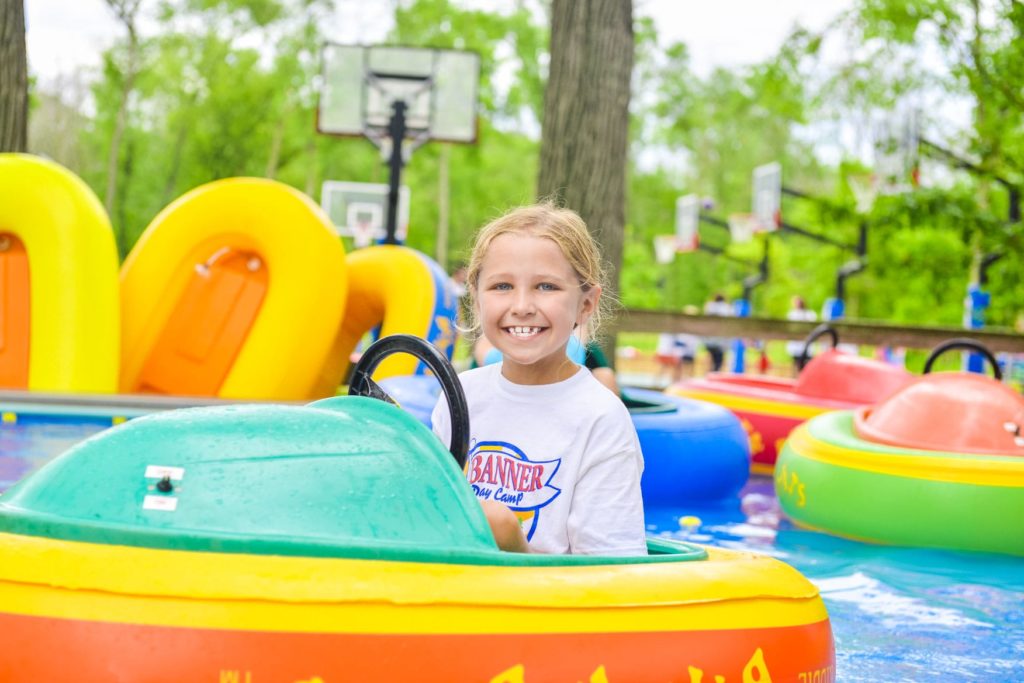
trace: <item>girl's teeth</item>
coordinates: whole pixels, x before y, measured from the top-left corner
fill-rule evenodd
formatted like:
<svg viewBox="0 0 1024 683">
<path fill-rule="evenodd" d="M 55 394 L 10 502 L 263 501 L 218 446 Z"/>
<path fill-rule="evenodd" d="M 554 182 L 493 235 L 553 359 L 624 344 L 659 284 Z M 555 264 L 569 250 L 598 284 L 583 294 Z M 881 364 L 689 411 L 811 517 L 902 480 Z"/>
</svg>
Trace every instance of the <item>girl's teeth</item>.
<svg viewBox="0 0 1024 683">
<path fill-rule="evenodd" d="M 516 336 L 529 336 L 534 334 L 540 329 L 535 327 L 511 327 L 509 329 L 512 334 Z"/>
</svg>

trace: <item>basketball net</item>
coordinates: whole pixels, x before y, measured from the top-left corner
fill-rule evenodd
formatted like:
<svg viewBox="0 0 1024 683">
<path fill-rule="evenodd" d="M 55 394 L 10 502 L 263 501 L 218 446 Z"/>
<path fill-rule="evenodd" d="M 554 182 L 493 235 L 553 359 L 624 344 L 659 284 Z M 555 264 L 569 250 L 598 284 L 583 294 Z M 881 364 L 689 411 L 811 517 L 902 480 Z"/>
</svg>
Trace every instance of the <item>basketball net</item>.
<svg viewBox="0 0 1024 683">
<path fill-rule="evenodd" d="M 364 248 L 373 244 L 375 230 L 376 226 L 372 220 L 356 221 L 350 228 L 353 237 L 353 241 L 356 248 Z"/>
<path fill-rule="evenodd" d="M 877 177 L 873 174 L 848 175 L 847 182 L 854 197 L 856 210 L 858 213 L 865 214 L 870 212 L 873 207 L 876 198 L 878 194 L 878 186 Z"/>
<path fill-rule="evenodd" d="M 756 215 L 751 213 L 736 213 L 729 215 L 728 220 L 729 228 L 732 241 L 737 244 L 750 242 L 753 238 L 754 234 L 761 231 L 762 227 L 760 222 Z"/>
<path fill-rule="evenodd" d="M 655 259 L 657 263 L 662 265 L 671 263 L 675 256 L 677 249 L 677 238 L 673 233 L 666 235 L 656 235 L 654 238 Z"/>
</svg>

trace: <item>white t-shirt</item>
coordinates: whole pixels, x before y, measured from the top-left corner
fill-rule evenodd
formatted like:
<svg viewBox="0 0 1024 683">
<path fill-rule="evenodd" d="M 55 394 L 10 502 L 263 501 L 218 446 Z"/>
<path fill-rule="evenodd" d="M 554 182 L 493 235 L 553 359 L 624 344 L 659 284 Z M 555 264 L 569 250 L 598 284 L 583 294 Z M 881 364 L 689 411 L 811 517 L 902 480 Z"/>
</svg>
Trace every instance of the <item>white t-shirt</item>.
<svg viewBox="0 0 1024 683">
<path fill-rule="evenodd" d="M 647 554 L 640 480 L 644 464 L 635 428 L 624 403 L 583 368 L 567 380 L 547 385 L 516 385 L 501 375 L 501 364 L 493 364 L 460 373 L 470 412 L 470 449 L 465 473 L 478 498 L 501 502 L 518 514 L 531 549 L 554 554 L 597 554 L 619 556 Z M 443 395 L 432 414 L 433 429 L 447 446 L 450 439 L 450 415 Z"/>
</svg>

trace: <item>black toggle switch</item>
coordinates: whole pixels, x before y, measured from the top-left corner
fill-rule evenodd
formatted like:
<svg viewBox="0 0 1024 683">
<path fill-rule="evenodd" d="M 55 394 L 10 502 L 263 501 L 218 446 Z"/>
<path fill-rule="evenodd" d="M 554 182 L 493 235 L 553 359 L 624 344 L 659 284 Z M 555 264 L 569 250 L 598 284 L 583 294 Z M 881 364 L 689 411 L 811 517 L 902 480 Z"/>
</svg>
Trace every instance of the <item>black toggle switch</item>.
<svg viewBox="0 0 1024 683">
<path fill-rule="evenodd" d="M 169 475 L 166 475 L 158 481 L 156 485 L 157 490 L 163 493 L 168 493 L 173 491 L 173 485 Z"/>
</svg>

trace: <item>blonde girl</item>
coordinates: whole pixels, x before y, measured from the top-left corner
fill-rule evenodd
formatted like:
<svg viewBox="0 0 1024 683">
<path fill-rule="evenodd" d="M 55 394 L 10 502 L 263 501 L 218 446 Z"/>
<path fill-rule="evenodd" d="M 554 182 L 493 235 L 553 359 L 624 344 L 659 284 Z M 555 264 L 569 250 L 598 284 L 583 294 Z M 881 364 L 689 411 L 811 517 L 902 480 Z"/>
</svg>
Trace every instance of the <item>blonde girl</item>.
<svg viewBox="0 0 1024 683">
<path fill-rule="evenodd" d="M 515 209 L 480 229 L 468 265 L 467 284 L 472 303 L 470 325 L 502 353 L 503 362 L 470 370 L 459 375 L 469 404 L 471 439 L 466 474 L 487 515 L 499 547 L 507 550 L 637 556 L 646 552 L 640 482 L 644 462 L 633 423 L 621 400 L 565 355 L 570 335 L 577 335 L 583 344 L 595 331 L 600 315 L 602 270 L 599 252 L 582 219 L 573 211 L 545 203 Z M 447 408 L 442 400 L 433 412 L 434 431 L 446 442 L 451 428 Z"/>
</svg>

